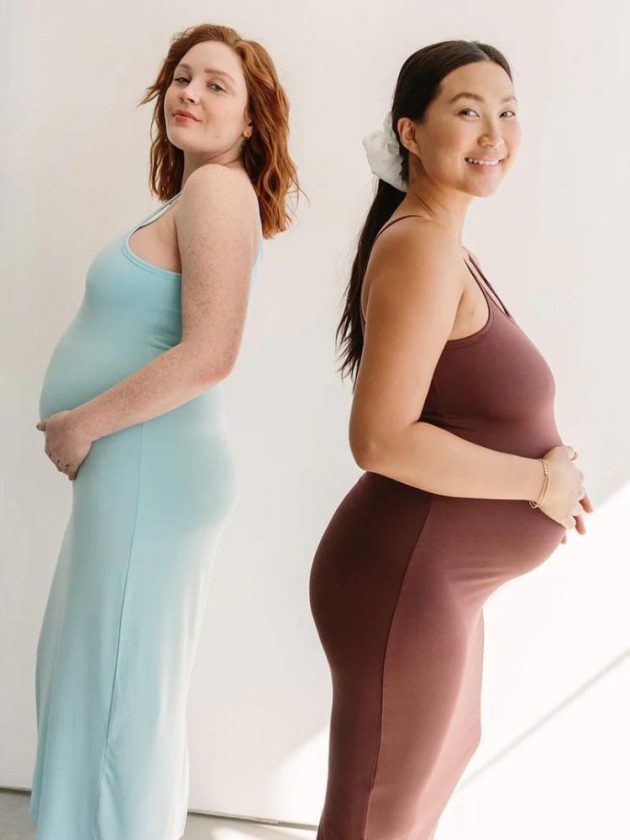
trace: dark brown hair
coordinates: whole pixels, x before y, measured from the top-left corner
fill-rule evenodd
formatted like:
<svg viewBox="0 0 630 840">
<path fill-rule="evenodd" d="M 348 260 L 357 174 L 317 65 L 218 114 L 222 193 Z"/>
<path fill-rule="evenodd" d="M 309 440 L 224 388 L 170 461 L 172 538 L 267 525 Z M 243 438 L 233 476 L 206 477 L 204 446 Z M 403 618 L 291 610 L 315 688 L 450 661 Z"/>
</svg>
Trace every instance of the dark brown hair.
<svg viewBox="0 0 630 840">
<path fill-rule="evenodd" d="M 232 28 L 211 24 L 200 24 L 175 34 L 171 39 L 169 49 L 156 78 L 138 105 L 145 104 L 156 98 L 151 125 L 152 132 L 156 128 L 151 147 L 149 185 L 151 190 L 162 200 L 168 200 L 180 191 L 184 165 L 184 153 L 172 144 L 167 137 L 164 113 L 164 98 L 175 68 L 188 50 L 197 43 L 208 41 L 219 41 L 233 48 L 241 58 L 248 94 L 248 103 L 253 125 L 253 133 L 243 146 L 242 161 L 257 194 L 264 238 L 269 238 L 286 229 L 290 223 L 286 202 L 288 191 L 300 193 L 295 165 L 288 154 L 288 123 L 289 105 L 287 97 L 280 83 L 270 55 L 257 41 L 244 39 Z"/>
<path fill-rule="evenodd" d="M 440 84 L 446 75 L 460 66 L 479 61 L 492 61 L 500 65 L 512 79 L 511 70 L 505 57 L 494 47 L 477 41 L 450 40 L 431 44 L 417 51 L 407 58 L 398 75 L 391 110 L 393 131 L 397 138 L 402 159 L 400 175 L 406 183 L 409 176 L 409 153 L 398 137 L 396 126 L 399 119 L 404 116 L 415 122 L 421 122 L 430 103 L 440 93 Z M 342 362 L 339 368 L 343 378 L 349 375 L 355 384 L 363 346 L 363 333 L 360 304 L 362 286 L 372 246 L 379 231 L 405 197 L 405 193 L 379 178 L 376 193 L 358 238 L 357 252 L 353 262 L 349 281 L 345 290 L 346 300 L 344 310 L 336 332 L 337 347 L 343 347 Z"/>
</svg>

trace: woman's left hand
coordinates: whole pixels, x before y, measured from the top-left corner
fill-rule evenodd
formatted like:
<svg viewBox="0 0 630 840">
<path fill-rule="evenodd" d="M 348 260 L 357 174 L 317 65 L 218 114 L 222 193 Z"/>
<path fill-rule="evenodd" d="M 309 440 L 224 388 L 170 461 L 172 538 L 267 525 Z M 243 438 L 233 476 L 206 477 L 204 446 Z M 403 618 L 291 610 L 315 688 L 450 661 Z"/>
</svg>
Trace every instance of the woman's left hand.
<svg viewBox="0 0 630 840">
<path fill-rule="evenodd" d="M 594 510 L 593 504 L 586 493 L 579 502 L 583 511 L 591 514 Z M 576 532 L 582 535 L 586 534 L 586 529 L 584 521 L 583 514 L 579 514 L 575 516 L 576 527 L 575 528 Z M 566 531 L 560 543 L 567 543 L 567 535 Z"/>
<path fill-rule="evenodd" d="M 75 416 L 71 410 L 63 410 L 40 420 L 36 425 L 37 429 L 45 432 L 45 452 L 58 469 L 66 474 L 70 480 L 74 480 L 80 466 L 89 453 L 93 441 L 75 421 Z"/>
</svg>

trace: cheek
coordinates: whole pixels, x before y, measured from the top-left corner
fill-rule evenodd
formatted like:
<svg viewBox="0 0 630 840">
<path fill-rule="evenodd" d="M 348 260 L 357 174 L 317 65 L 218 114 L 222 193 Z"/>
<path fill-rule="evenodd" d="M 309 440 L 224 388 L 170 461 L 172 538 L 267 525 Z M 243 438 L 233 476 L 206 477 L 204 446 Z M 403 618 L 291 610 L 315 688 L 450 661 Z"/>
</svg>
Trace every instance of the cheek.
<svg viewBox="0 0 630 840">
<path fill-rule="evenodd" d="M 469 153 L 471 146 L 474 146 L 476 142 L 476 135 L 472 132 L 465 125 L 460 124 L 450 127 L 448 132 L 444 132 L 442 136 L 439 140 L 439 146 L 443 159 L 452 165 L 461 162 L 466 154 Z"/>
<path fill-rule="evenodd" d="M 521 130 L 519 124 L 512 124 L 509 128 L 505 133 L 505 137 L 510 146 L 510 148 L 514 151 L 519 147 L 521 139 Z"/>
<path fill-rule="evenodd" d="M 174 88 L 171 85 L 165 92 L 164 104 L 168 107 L 172 107 L 176 97 L 176 93 Z"/>
<path fill-rule="evenodd" d="M 432 132 L 430 136 L 426 136 L 420 144 L 420 155 L 427 170 L 435 172 L 452 172 L 454 161 L 460 160 L 465 153 L 470 144 L 470 140 L 466 136 L 466 132 L 451 125 Z"/>
</svg>

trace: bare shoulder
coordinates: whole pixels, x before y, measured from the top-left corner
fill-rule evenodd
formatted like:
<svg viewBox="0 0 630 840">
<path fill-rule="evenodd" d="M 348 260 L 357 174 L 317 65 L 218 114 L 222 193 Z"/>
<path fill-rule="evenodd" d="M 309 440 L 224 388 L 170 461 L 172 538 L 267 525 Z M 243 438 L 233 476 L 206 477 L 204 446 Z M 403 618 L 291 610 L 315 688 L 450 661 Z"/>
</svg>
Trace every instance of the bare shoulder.
<svg viewBox="0 0 630 840">
<path fill-rule="evenodd" d="M 246 172 L 217 164 L 204 164 L 189 175 L 185 183 L 180 197 L 176 203 L 174 217 L 179 237 L 187 232 L 213 231 L 218 234 L 221 230 L 231 230 L 235 233 L 247 236 L 255 243 L 258 236 L 258 198 Z"/>
<path fill-rule="evenodd" d="M 201 195 L 212 192 L 217 189 L 226 190 L 231 194 L 251 197 L 255 192 L 247 173 L 243 170 L 214 163 L 209 163 L 201 166 L 191 173 L 187 179 L 182 192 L 182 197 L 186 195 Z"/>
<path fill-rule="evenodd" d="M 464 290 L 462 270 L 463 260 L 462 249 L 449 233 L 440 226 L 426 219 L 409 217 L 393 225 L 380 235 L 373 246 L 365 276 L 363 295 L 364 313 L 368 310 L 370 298 L 397 301 L 402 305 L 418 299 L 428 302 L 436 297 L 446 298 L 447 306 L 457 304 Z"/>
<path fill-rule="evenodd" d="M 193 172 L 187 179 L 180 198 L 176 205 L 182 210 L 197 212 L 210 211 L 220 209 L 229 214 L 241 211 L 247 214 L 254 209 L 258 209 L 257 196 L 249 178 L 245 172 L 218 164 L 204 164 Z"/>
</svg>

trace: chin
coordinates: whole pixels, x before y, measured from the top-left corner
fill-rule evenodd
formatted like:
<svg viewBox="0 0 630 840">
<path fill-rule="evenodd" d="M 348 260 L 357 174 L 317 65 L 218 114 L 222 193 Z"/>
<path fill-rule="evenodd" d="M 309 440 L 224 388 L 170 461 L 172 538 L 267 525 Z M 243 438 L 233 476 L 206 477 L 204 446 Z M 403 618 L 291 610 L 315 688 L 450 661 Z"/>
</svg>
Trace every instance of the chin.
<svg viewBox="0 0 630 840">
<path fill-rule="evenodd" d="M 488 197 L 494 194 L 499 187 L 501 182 L 499 179 L 494 182 L 485 184 L 473 184 L 467 183 L 463 189 L 463 191 L 472 196 L 477 197 Z"/>
<path fill-rule="evenodd" d="M 178 136 L 178 132 L 170 129 L 166 134 L 168 140 L 174 147 L 183 152 L 191 152 L 196 150 L 191 147 L 190 143 L 185 142 L 187 139 L 186 135 L 182 135 L 181 140 Z"/>
<path fill-rule="evenodd" d="M 488 197 L 494 194 L 497 190 L 499 186 L 499 183 L 486 187 L 486 189 L 478 189 L 475 194 L 479 197 Z"/>
<path fill-rule="evenodd" d="M 172 137 L 168 137 L 169 142 L 176 148 L 182 152 L 187 151 L 186 147 L 182 144 L 174 141 Z"/>
</svg>

